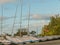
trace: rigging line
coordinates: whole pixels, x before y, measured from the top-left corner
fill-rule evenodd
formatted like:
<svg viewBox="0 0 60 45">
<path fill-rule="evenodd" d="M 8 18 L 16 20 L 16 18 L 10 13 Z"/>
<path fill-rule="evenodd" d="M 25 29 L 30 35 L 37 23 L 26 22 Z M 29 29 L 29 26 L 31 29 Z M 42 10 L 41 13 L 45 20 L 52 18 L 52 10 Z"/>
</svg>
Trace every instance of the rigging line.
<svg viewBox="0 0 60 45">
<path fill-rule="evenodd" d="M 21 10 L 20 21 L 20 30 L 22 26 L 22 12 L 23 4 L 23 0 L 20 0 L 21 6 Z M 20 32 L 20 38 L 22 36 L 21 33 L 21 29 Z"/>
<path fill-rule="evenodd" d="M 28 0 L 28 14 L 29 12 L 28 17 L 28 32 L 27 30 L 29 36 L 30 24 L 30 1 Z"/>
<path fill-rule="evenodd" d="M 1 34 L 2 36 L 3 26 L 3 5 L 1 6 L 2 10 L 1 22 Z"/>
<path fill-rule="evenodd" d="M 17 15 L 18 3 L 17 5 L 14 18 L 13 23 L 11 35 L 12 34 L 13 37 L 13 34 L 15 23 Z"/>
</svg>

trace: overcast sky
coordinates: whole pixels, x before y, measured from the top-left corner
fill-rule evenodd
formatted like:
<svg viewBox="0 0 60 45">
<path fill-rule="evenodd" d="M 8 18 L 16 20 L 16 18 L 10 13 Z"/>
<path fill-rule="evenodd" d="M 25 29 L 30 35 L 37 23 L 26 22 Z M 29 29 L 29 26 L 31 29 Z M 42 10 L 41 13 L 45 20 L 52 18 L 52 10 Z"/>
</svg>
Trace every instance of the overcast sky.
<svg viewBox="0 0 60 45">
<path fill-rule="evenodd" d="M 24 16 L 22 18 L 23 20 L 22 20 L 22 27 L 27 27 L 28 22 L 27 22 L 28 14 L 29 14 L 28 11 L 29 8 L 28 8 L 28 4 L 30 2 L 30 28 L 31 28 L 31 30 L 34 30 L 37 31 L 37 28 L 39 28 L 40 31 L 39 32 L 40 32 L 43 26 L 45 25 L 48 24 L 49 21 L 50 21 L 50 17 L 60 13 L 60 0 L 29 0 L 29 1 L 28 0 L 23 0 L 23 10 L 22 10 L 22 15 Z M 20 23 L 20 14 L 21 14 L 21 3 L 20 3 L 20 0 L 0 0 L 0 23 L 1 23 L 1 19 L 3 19 L 3 32 L 7 32 L 8 33 L 10 32 L 11 33 L 11 30 L 12 30 L 12 24 L 13 24 L 14 16 L 16 11 L 16 8 L 18 4 L 17 13 L 16 15 L 17 15 L 16 21 L 15 21 L 15 28 L 14 28 L 14 32 L 16 32 L 17 30 L 15 30 L 19 28 L 19 23 Z M 3 5 L 3 16 L 2 16 L 2 5 Z M 36 29 L 33 28 L 36 28 Z M 1 25 L 1 24 L 0 24 Z M 0 26 L 1 27 L 1 26 Z"/>
</svg>

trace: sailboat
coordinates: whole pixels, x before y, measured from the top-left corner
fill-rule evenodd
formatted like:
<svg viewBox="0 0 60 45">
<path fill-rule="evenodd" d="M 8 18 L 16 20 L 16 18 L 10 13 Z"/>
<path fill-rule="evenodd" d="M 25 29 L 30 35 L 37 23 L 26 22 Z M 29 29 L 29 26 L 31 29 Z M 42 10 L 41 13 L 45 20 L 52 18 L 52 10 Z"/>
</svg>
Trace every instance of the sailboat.
<svg viewBox="0 0 60 45">
<path fill-rule="evenodd" d="M 18 39 L 19 38 L 14 37 L 13 33 L 14 31 L 14 27 L 16 19 L 17 14 L 18 4 L 17 4 L 16 8 L 15 17 L 13 21 L 12 31 L 11 34 L 11 38 L 10 36 L 6 36 L 7 39 L 13 43 L 18 44 L 23 43 L 23 41 Z M 20 0 L 21 6 L 21 11 L 20 22 L 20 27 L 21 29 L 22 17 L 22 0 Z M 21 33 L 21 31 L 19 32 Z M 20 35 L 21 38 L 21 34 Z"/>
<path fill-rule="evenodd" d="M 29 11 L 28 18 L 28 28 L 27 33 L 29 33 L 25 36 L 21 37 L 22 36 L 21 31 L 20 29 L 20 33 L 20 36 L 14 37 L 13 34 L 15 22 L 16 18 L 16 13 L 17 15 L 16 11 L 17 13 L 18 4 L 16 8 L 15 16 L 12 29 L 12 34 L 11 32 L 12 36 L 13 37 L 6 36 L 7 39 L 12 42 L 17 44 L 24 43 L 30 42 L 28 43 L 33 42 L 39 39 L 36 38 L 31 36 L 30 36 L 29 32 L 29 28 L 30 24 L 29 25 L 30 21 L 30 1 L 28 0 L 29 1 L 28 4 L 28 9 L 29 7 L 28 13 Z M 22 12 L 23 4 L 22 6 L 23 0 L 20 0 L 21 5 L 21 9 L 20 22 L 20 28 L 21 30 L 22 28 Z"/>
<path fill-rule="evenodd" d="M 0 41 L 1 43 L 0 44 L 4 44 L 2 45 L 6 44 L 10 44 L 11 42 L 5 39 L 2 31 L 3 31 L 3 19 L 2 17 L 1 20 L 1 30 Z M 2 8 L 2 16 L 3 18 L 3 5 L 1 6 Z"/>
</svg>

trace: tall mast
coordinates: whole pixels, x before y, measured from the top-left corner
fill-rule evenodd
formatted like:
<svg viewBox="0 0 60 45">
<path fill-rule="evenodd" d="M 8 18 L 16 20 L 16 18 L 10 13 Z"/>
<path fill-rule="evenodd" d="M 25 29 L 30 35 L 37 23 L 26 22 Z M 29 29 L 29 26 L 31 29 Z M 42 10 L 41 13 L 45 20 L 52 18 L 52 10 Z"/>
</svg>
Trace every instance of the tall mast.
<svg viewBox="0 0 60 45">
<path fill-rule="evenodd" d="M 16 9 L 14 19 L 13 21 L 15 22 L 13 22 L 12 31 L 11 33 L 13 37 L 14 28 L 17 15 L 18 3 Z"/>
<path fill-rule="evenodd" d="M 3 3 L 1 7 L 2 8 L 2 12 L 1 19 L 1 34 L 2 36 L 3 26 Z"/>
<path fill-rule="evenodd" d="M 20 20 L 20 38 L 22 35 L 21 34 L 22 22 L 22 10 L 23 6 L 22 3 L 23 5 L 23 0 L 20 0 L 21 7 L 21 11 Z"/>
<path fill-rule="evenodd" d="M 28 17 L 28 32 L 27 30 L 29 36 L 29 32 L 30 24 L 30 1 L 28 0 L 28 14 L 29 12 Z"/>
</svg>

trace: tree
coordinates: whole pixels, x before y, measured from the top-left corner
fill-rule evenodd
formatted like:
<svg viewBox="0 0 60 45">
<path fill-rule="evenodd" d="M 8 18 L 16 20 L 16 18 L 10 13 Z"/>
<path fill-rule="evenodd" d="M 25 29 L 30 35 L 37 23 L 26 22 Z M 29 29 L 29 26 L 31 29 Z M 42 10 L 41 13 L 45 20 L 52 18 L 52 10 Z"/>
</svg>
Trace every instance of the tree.
<svg viewBox="0 0 60 45">
<path fill-rule="evenodd" d="M 31 31 L 30 34 L 35 35 L 36 33 L 36 31 Z"/>
<path fill-rule="evenodd" d="M 27 29 L 25 28 L 21 28 L 23 29 L 18 29 L 18 31 L 15 35 L 14 33 L 14 36 L 20 36 L 21 33 L 21 36 L 26 35 L 27 35 Z M 21 32 L 20 33 L 20 31 L 21 31 Z"/>
<path fill-rule="evenodd" d="M 42 30 L 42 35 L 46 36 L 49 35 L 60 35 L 60 16 L 52 16 L 50 19 L 50 20 L 49 24 L 44 26 Z"/>
</svg>

